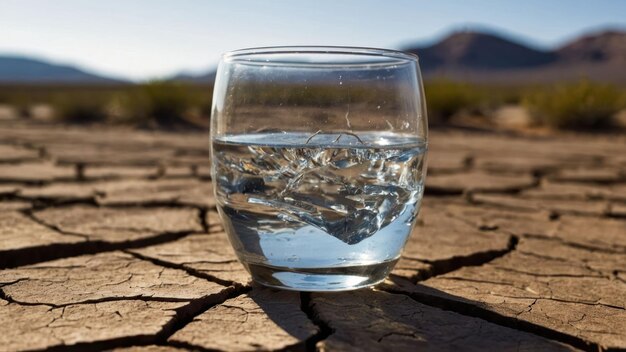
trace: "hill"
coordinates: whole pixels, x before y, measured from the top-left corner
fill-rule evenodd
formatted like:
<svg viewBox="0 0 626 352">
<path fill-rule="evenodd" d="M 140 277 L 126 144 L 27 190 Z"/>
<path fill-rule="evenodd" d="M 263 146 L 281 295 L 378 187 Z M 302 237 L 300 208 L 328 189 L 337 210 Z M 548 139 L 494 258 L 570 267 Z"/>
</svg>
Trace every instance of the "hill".
<svg viewBox="0 0 626 352">
<path fill-rule="evenodd" d="M 573 40 L 553 50 L 543 50 L 530 47 L 520 42 L 498 35 L 472 31 L 453 33 L 434 45 L 409 47 L 404 50 L 417 54 L 420 58 L 420 64 L 426 78 L 439 77 L 465 81 L 497 83 L 545 83 L 586 78 L 599 81 L 626 84 L 626 71 L 624 67 L 626 60 L 626 31 L 605 31 L 588 34 Z"/>
<path fill-rule="evenodd" d="M 0 83 L 5 83 L 9 84 L 16 83 L 60 83 L 83 84 L 113 84 L 124 83 L 125 81 L 107 77 L 88 72 L 70 65 L 64 65 L 54 64 L 40 60 L 26 57 L 16 56 L 0 56 Z"/>
<path fill-rule="evenodd" d="M 418 54 L 423 70 L 434 70 L 442 68 L 464 68 L 490 70 L 497 69 L 532 67 L 547 64 L 555 61 L 556 57 L 554 53 L 537 50 L 493 34 L 477 32 L 455 32 L 432 46 L 404 49 L 407 51 Z"/>
<path fill-rule="evenodd" d="M 605 62 L 626 63 L 626 32 L 612 31 L 605 31 L 597 33 L 583 36 L 561 47 L 556 52 L 561 60 L 569 62 Z"/>
</svg>

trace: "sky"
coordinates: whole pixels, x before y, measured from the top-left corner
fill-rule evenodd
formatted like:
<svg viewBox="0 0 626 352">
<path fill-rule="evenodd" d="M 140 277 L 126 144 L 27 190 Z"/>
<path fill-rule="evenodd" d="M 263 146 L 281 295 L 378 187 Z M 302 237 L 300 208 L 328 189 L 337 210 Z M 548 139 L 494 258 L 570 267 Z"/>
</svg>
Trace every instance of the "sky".
<svg viewBox="0 0 626 352">
<path fill-rule="evenodd" d="M 427 43 L 442 37 L 453 30 L 484 28 L 496 30 L 537 47 L 546 48 L 557 46 L 586 31 L 607 28 L 626 28 L 626 0 L 527 0 L 523 1 L 477 0 L 454 1 L 444 0 L 233 0 L 110 0 L 102 1 L 80 0 L 0 0 L 0 54 L 16 54 L 46 59 L 58 63 L 74 64 L 90 71 L 116 77 L 141 80 L 165 77 L 183 71 L 197 73 L 211 69 L 217 64 L 221 53 L 241 48 L 280 45 L 336 45 L 399 48 L 415 42 Z"/>
</svg>

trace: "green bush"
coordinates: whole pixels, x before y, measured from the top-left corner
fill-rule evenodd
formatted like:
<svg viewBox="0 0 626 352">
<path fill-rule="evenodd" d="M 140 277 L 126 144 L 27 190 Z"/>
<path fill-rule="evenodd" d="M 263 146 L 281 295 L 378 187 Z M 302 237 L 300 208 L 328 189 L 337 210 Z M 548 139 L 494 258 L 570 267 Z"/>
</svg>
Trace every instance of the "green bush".
<svg viewBox="0 0 626 352">
<path fill-rule="evenodd" d="M 474 110 L 480 107 L 481 94 L 473 87 L 468 84 L 455 82 L 447 80 L 426 81 L 425 88 L 425 93 L 428 111 L 429 121 L 436 123 L 447 123 L 453 116 L 462 111 Z"/>
<path fill-rule="evenodd" d="M 620 110 L 626 108 L 624 97 L 624 92 L 614 86 L 595 83 L 586 80 L 580 82 L 557 85 L 548 88 L 540 89 L 527 93 L 523 101 L 525 106 L 529 109 L 533 122 L 550 127 L 564 129 L 598 129 L 611 127 L 614 122 L 613 117 Z"/>
<path fill-rule="evenodd" d="M 164 81 L 154 81 L 139 85 L 127 92 L 122 93 L 116 97 L 116 101 L 122 112 L 119 119 L 128 122 L 143 124 L 155 124 L 162 127 L 169 127 L 179 125 L 186 125 L 187 122 L 185 118 L 195 104 L 195 95 L 188 86 L 180 83 Z"/>
<path fill-rule="evenodd" d="M 107 105 L 109 101 L 109 96 L 104 94 L 82 93 L 78 93 L 74 92 L 73 94 L 63 94 L 54 98 L 51 103 L 54 110 L 55 118 L 60 121 L 71 123 L 93 123 L 106 121 L 107 117 Z"/>
</svg>

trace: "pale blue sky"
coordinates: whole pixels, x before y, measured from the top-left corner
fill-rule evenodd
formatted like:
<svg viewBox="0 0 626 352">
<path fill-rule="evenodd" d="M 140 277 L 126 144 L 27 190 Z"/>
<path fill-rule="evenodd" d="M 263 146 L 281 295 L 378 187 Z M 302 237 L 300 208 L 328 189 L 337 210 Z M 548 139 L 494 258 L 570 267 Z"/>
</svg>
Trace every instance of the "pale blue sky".
<svg viewBox="0 0 626 352">
<path fill-rule="evenodd" d="M 102 1 L 80 0 L 0 0 L 0 52 L 38 56 L 58 62 L 73 63 L 98 72 L 135 79 L 144 79 L 165 76 L 182 70 L 201 71 L 214 66 L 222 52 L 246 47 L 280 45 L 341 45 L 398 48 L 409 42 L 434 40 L 453 29 L 481 26 L 491 27 L 541 47 L 555 46 L 585 30 L 609 27 L 626 28 L 626 0 L 574 0 L 570 1 L 542 0 L 510 1 L 482 0 L 449 1 L 389 0 L 317 0 L 313 1 L 259 0 L 169 0 L 110 0 Z"/>
</svg>

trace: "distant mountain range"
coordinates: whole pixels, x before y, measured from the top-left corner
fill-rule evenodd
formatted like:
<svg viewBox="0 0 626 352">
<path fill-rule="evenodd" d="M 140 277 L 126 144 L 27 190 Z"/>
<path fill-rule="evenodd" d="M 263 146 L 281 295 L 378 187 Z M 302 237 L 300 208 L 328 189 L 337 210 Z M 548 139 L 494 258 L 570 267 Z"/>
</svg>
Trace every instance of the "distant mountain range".
<svg viewBox="0 0 626 352">
<path fill-rule="evenodd" d="M 17 56 L 0 56 L 0 83 L 55 83 L 88 84 L 114 84 L 125 83 L 125 81 L 99 75 L 82 70 L 73 66 L 54 64 L 41 60 Z"/>
<path fill-rule="evenodd" d="M 539 49 L 497 34 L 475 31 L 454 32 L 440 41 L 428 46 L 409 46 L 403 50 L 419 55 L 421 68 L 427 78 L 442 77 L 458 80 L 481 82 L 520 83 L 537 83 L 576 79 L 586 77 L 594 80 L 626 84 L 626 31 L 613 30 L 591 33 L 580 37 L 552 50 Z M 30 58 L 11 56 L 0 56 L 0 83 L 82 83 L 99 84 L 124 83 L 124 81 L 95 74 L 67 65 L 58 65 Z M 200 84 L 211 84 L 215 78 L 215 70 L 200 74 L 181 73 L 170 78 L 172 80 Z"/>
<path fill-rule="evenodd" d="M 544 50 L 533 48 L 519 42 L 489 33 L 467 31 L 469 32 L 457 32 L 432 45 L 404 48 L 405 51 L 416 53 L 420 58 L 420 65 L 426 77 L 446 77 L 459 80 L 485 82 L 529 82 L 547 82 L 578 79 L 584 77 L 595 80 L 626 84 L 626 31 L 605 31 L 587 34 L 553 50 Z"/>
</svg>

